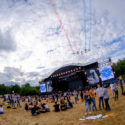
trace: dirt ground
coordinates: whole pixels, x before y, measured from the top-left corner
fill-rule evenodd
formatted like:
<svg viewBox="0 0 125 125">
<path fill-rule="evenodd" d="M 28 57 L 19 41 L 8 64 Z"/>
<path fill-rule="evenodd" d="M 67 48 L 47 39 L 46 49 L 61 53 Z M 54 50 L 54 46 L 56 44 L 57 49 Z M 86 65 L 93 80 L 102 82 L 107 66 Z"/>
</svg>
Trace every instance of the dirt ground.
<svg viewBox="0 0 125 125">
<path fill-rule="evenodd" d="M 66 111 L 62 111 L 57 113 L 52 111 L 53 109 L 53 105 L 52 103 L 48 103 L 49 106 L 51 110 L 51 112 L 46 113 L 38 115 L 39 116 L 31 116 L 31 112 L 25 112 L 24 109 L 24 105 L 22 102 L 22 108 L 14 109 L 6 109 L 6 105 L 4 105 L 4 109 L 5 113 L 2 115 L 0 115 L 0 125 L 125 125 L 125 96 L 121 96 L 121 91 L 119 91 L 119 96 L 120 94 L 119 101 L 115 102 L 112 97 L 111 91 L 109 90 L 108 90 L 110 94 L 110 100 L 111 112 L 107 112 L 104 110 L 99 111 L 95 112 L 92 112 L 92 115 L 96 115 L 100 114 L 100 113 L 104 115 L 108 113 L 115 113 L 116 115 L 117 116 L 108 117 L 108 118 L 92 120 L 85 121 L 81 121 L 78 119 L 82 118 L 85 112 L 85 102 L 82 103 L 81 100 L 77 103 L 79 104 L 74 104 L 74 105 L 73 109 L 69 109 Z M 98 108 L 98 98 L 96 98 L 97 106 Z"/>
</svg>

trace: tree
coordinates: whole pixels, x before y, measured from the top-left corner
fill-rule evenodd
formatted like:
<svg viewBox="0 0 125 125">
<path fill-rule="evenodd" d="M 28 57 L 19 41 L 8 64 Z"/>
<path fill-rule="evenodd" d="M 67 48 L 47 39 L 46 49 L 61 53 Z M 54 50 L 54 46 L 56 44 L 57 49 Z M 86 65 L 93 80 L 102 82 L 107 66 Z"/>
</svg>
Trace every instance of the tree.
<svg viewBox="0 0 125 125">
<path fill-rule="evenodd" d="M 19 94 L 21 89 L 19 85 L 15 84 L 17 85 L 13 85 L 11 88 L 11 91 L 15 91 L 13 92 Z"/>
<path fill-rule="evenodd" d="M 121 60 L 117 61 L 119 62 L 113 64 L 113 68 L 116 73 L 116 77 L 123 76 L 125 75 L 125 59 Z"/>
</svg>

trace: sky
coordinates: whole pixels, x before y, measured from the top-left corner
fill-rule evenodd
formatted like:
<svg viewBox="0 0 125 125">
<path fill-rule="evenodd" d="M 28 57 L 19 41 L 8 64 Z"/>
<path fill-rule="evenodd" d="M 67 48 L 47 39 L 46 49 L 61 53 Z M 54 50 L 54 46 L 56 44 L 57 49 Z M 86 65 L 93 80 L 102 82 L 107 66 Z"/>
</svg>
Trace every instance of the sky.
<svg viewBox="0 0 125 125">
<path fill-rule="evenodd" d="M 73 64 L 77 64 L 79 63 L 84 64 L 97 61 L 99 59 L 111 57 L 112 61 L 116 61 L 125 57 L 125 18 L 124 14 L 125 10 L 125 0 L 0 0 L 0 84 L 5 83 L 11 84 L 13 82 L 18 83 L 20 86 L 28 82 L 32 85 L 37 85 L 40 80 L 47 77 L 57 69 L 63 66 Z M 81 54 L 76 54 L 78 50 Z M 85 49 L 88 50 L 85 53 Z"/>
</svg>

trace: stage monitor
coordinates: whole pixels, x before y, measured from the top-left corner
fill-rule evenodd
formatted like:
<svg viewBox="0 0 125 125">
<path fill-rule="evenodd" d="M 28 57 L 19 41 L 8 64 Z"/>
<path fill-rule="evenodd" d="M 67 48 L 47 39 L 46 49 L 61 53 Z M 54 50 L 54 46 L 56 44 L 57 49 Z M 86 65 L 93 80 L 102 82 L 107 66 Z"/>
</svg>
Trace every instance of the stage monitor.
<svg viewBox="0 0 125 125">
<path fill-rule="evenodd" d="M 97 67 L 94 67 L 86 70 L 87 74 L 88 84 L 92 86 L 95 86 L 98 82 L 99 84 L 99 79 L 98 74 L 96 68 Z"/>
<path fill-rule="evenodd" d="M 41 93 L 45 93 L 46 91 L 46 84 L 44 83 L 40 85 L 40 89 Z"/>
<path fill-rule="evenodd" d="M 114 76 L 113 71 L 111 66 L 109 65 L 110 66 L 106 66 L 99 69 L 99 70 L 101 77 L 102 81 L 104 81 L 109 80 L 114 78 Z"/>
</svg>

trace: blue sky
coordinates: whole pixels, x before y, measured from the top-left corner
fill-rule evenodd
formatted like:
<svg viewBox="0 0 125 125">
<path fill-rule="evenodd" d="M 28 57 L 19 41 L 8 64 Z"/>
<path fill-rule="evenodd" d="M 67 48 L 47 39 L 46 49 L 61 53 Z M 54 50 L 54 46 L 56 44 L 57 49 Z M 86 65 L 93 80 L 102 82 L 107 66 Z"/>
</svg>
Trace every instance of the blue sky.
<svg viewBox="0 0 125 125">
<path fill-rule="evenodd" d="M 33 85 L 37 85 L 38 81 L 48 76 L 56 69 L 62 66 L 74 63 L 86 63 L 95 61 L 100 58 L 111 57 L 113 61 L 117 61 L 117 60 L 125 57 L 125 18 L 124 14 L 125 10 L 125 0 L 52 0 L 54 6 L 55 6 L 61 20 L 63 24 L 63 29 L 60 24 L 59 20 L 56 15 L 52 6 L 50 0 L 0 0 L 0 66 L 0 83 L 10 82 L 11 81 L 19 83 L 21 85 L 29 81 Z M 79 51 L 83 51 L 83 55 L 73 55 L 69 42 L 70 41 L 72 48 L 74 52 Z M 85 53 L 85 40 L 87 49 L 88 49 L 90 45 L 91 51 Z M 90 3 L 88 2 L 91 1 L 92 8 L 89 7 Z M 91 40 L 89 45 L 90 34 L 91 32 Z M 68 41 L 66 35 L 68 36 L 69 41 Z M 90 16 L 90 11 L 91 13 L 91 19 Z M 66 33 L 64 31 L 65 28 Z M 83 21 L 86 20 L 86 22 Z"/>
</svg>

